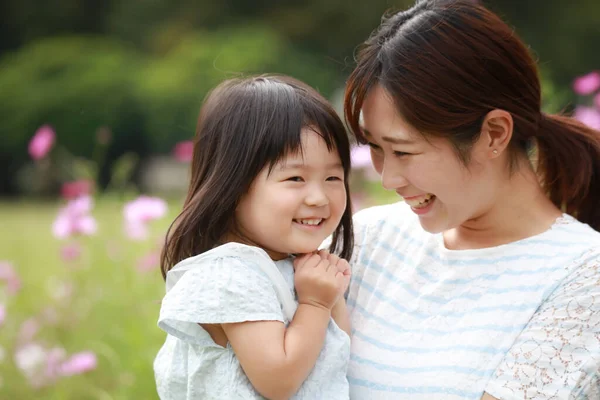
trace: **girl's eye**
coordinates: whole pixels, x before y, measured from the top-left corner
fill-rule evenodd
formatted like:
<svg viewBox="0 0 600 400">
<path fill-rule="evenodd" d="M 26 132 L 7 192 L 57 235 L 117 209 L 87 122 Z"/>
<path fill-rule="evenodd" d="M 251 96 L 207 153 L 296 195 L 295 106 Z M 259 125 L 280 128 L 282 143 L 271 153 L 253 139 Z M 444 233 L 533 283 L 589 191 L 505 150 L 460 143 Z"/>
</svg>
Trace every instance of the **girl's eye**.
<svg viewBox="0 0 600 400">
<path fill-rule="evenodd" d="M 336 176 L 332 176 L 327 178 L 327 181 L 341 181 L 344 180 L 340 177 Z"/>
<path fill-rule="evenodd" d="M 393 152 L 395 156 L 400 157 L 411 155 L 411 153 L 408 153 L 399 151 L 395 151 Z"/>
<path fill-rule="evenodd" d="M 298 176 L 293 176 L 295 177 L 291 177 L 286 180 L 290 181 L 297 182 L 302 182 L 303 180 L 303 178 Z"/>
</svg>

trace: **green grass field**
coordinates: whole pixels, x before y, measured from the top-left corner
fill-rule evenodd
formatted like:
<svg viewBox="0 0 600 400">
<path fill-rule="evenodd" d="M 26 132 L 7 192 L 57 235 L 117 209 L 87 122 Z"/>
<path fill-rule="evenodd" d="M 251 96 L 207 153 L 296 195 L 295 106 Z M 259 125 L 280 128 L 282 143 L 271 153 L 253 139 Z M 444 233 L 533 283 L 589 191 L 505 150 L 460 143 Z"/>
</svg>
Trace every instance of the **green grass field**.
<svg viewBox="0 0 600 400">
<path fill-rule="evenodd" d="M 0 260 L 10 261 L 22 279 L 22 288 L 15 296 L 9 297 L 4 294 L 2 300 L 6 307 L 6 318 L 0 329 L 0 344 L 5 354 L 0 365 L 0 399 L 157 399 L 152 372 L 153 358 L 165 336 L 156 326 L 159 304 L 164 288 L 158 269 L 141 273 L 136 268 L 137 260 L 157 245 L 172 216 L 154 222 L 152 239 L 140 243 L 127 240 L 123 234 L 121 204 L 117 202 L 102 202 L 95 207 L 93 214 L 98 222 L 99 231 L 96 236 L 83 238 L 83 251 L 79 261 L 65 263 L 60 256 L 60 248 L 64 243 L 52 237 L 51 226 L 59 204 L 20 204 L 0 203 Z M 69 354 L 90 349 L 97 354 L 98 365 L 95 370 L 82 375 L 63 378 L 47 387 L 34 390 L 16 367 L 13 356 L 21 323 L 32 316 L 43 321 L 35 340 L 49 347 L 64 347 Z M 60 298 L 61 289 L 72 284 L 72 295 Z"/>
<path fill-rule="evenodd" d="M 152 368 L 153 359 L 164 339 L 164 333 L 155 326 L 164 287 L 158 266 L 146 272 L 137 270 L 138 260 L 153 250 L 157 250 L 164 232 L 178 211 L 179 204 L 171 202 L 168 216 L 152 223 L 152 234 L 148 240 L 137 243 L 126 238 L 123 232 L 122 201 L 101 199 L 92 212 L 98 223 L 98 231 L 96 235 L 79 239 L 83 249 L 80 258 L 73 262 L 64 262 L 61 257 L 61 247 L 70 242 L 55 240 L 50 229 L 61 203 L 20 203 L 0 202 L 0 261 L 10 262 L 22 280 L 21 290 L 14 296 L 7 295 L 4 284 L 0 282 L 0 304 L 5 304 L 6 316 L 0 328 L 0 399 L 44 399 L 53 400 L 78 399 L 157 399 Z M 69 354 L 90 350 L 97 354 L 98 368 L 83 374 L 59 379 L 54 383 L 41 388 L 32 388 L 28 380 L 16 366 L 14 354 L 20 340 L 19 333 L 22 323 L 32 317 L 41 324 L 33 340 L 47 348 L 61 347 Z M 376 201 L 371 200 L 369 204 L 391 201 L 394 197 L 379 193 Z M 65 289 L 72 286 L 72 294 Z"/>
</svg>

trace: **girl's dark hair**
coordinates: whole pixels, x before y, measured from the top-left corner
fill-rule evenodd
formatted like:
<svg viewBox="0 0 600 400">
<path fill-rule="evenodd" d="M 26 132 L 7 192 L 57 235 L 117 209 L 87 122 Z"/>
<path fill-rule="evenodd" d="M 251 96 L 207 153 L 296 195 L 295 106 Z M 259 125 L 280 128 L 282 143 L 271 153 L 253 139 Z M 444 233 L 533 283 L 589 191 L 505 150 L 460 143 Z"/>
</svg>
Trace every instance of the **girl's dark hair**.
<svg viewBox="0 0 600 400">
<path fill-rule="evenodd" d="M 329 103 L 311 87 L 295 79 L 285 76 L 261 76 L 224 81 L 207 96 L 200 112 L 194 146 L 189 190 L 182 210 L 169 229 L 161 255 L 162 277 L 179 261 L 211 249 L 220 243 L 224 236 L 234 228 L 234 214 L 240 198 L 245 194 L 256 177 L 265 166 L 271 168 L 290 152 L 302 151 L 301 132 L 303 128 L 312 129 L 323 138 L 329 150 L 338 152 L 344 170 L 347 206 L 340 223 L 333 234 L 330 251 L 338 253 L 343 258 L 349 259 L 353 248 L 353 234 L 350 195 L 348 185 L 350 166 L 350 143 L 343 122 Z"/>
<path fill-rule="evenodd" d="M 380 26 L 364 44 L 358 53 L 357 66 L 348 80 L 344 105 L 345 116 L 354 134 L 359 140 L 363 140 L 359 124 L 360 112 L 367 92 L 377 83 L 392 96 L 400 114 L 421 133 L 449 139 L 463 163 L 467 164 L 472 144 L 478 139 L 484 117 L 495 108 L 510 112 L 514 121 L 514 131 L 509 150 L 511 172 L 515 167 L 519 155 L 533 148 L 537 149 L 536 171 L 543 187 L 555 205 L 600 231 L 600 133 L 571 118 L 542 114 L 540 84 L 536 64 L 526 47 L 513 30 L 496 15 L 474 1 L 460 0 L 422 0 L 406 11 L 384 17 Z"/>
</svg>

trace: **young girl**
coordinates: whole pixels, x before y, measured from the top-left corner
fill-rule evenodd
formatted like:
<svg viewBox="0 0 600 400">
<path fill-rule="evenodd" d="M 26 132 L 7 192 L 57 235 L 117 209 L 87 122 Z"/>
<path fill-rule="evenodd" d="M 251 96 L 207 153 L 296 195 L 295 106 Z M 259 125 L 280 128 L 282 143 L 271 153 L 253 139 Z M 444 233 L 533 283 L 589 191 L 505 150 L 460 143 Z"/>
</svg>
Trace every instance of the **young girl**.
<svg viewBox="0 0 600 400">
<path fill-rule="evenodd" d="M 200 114 L 191 169 L 191 184 L 183 210 L 171 227 L 162 256 L 163 275 L 166 279 L 167 292 L 162 302 L 158 325 L 169 334 L 154 363 L 158 393 L 162 399 L 348 399 L 347 365 L 349 358 L 349 326 L 343 295 L 348 285 L 350 274 L 348 263 L 353 244 L 351 211 L 347 180 L 350 167 L 349 141 L 343 124 L 331 106 L 315 90 L 292 78 L 280 76 L 263 76 L 254 78 L 229 80 L 218 86 L 206 99 Z M 331 254 L 315 249 L 332 234 Z M 291 308 L 284 300 L 290 296 Z"/>
</svg>

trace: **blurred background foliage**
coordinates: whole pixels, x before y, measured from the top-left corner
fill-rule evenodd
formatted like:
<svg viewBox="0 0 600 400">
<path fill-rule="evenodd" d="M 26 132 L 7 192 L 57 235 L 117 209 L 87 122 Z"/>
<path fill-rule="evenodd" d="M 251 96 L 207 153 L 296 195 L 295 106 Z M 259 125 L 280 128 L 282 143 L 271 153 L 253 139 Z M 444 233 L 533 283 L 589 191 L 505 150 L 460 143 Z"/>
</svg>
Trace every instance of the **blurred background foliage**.
<svg viewBox="0 0 600 400">
<path fill-rule="evenodd" d="M 377 25 L 384 10 L 406 8 L 412 1 L 372 0 L 368 2 L 351 2 L 339 0 L 275 1 L 224 0 L 220 1 L 176 0 L 48 0 L 42 3 L 31 0 L 10 0 L 0 3 L 0 133 L 3 142 L 0 148 L 0 195 L 16 195 L 23 189 L 18 184 L 19 171 L 28 163 L 27 142 L 38 126 L 48 123 L 56 130 L 59 142 L 70 152 L 83 157 L 93 157 L 98 128 L 109 127 L 112 139 L 99 175 L 101 183 L 106 184 L 112 163 L 125 153 L 133 152 L 143 159 L 153 154 L 169 152 L 175 143 L 192 137 L 200 104 L 209 89 L 223 79 L 241 74 L 275 72 L 290 74 L 313 85 L 330 98 L 340 91 L 352 67 L 354 50 Z M 559 111 L 575 101 L 570 86 L 572 79 L 600 65 L 600 3 L 596 0 L 486 0 L 485 4 L 503 16 L 528 43 L 539 60 L 544 83 L 544 103 L 547 111 Z"/>
</svg>

